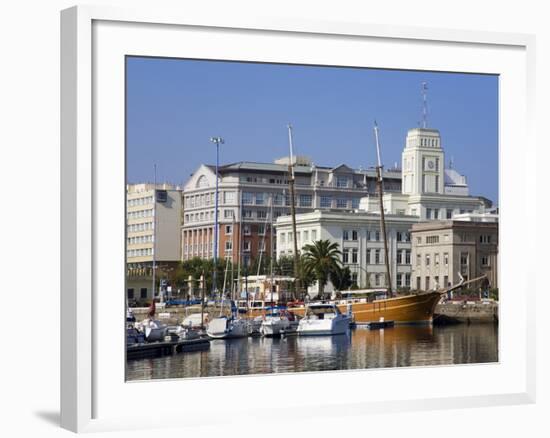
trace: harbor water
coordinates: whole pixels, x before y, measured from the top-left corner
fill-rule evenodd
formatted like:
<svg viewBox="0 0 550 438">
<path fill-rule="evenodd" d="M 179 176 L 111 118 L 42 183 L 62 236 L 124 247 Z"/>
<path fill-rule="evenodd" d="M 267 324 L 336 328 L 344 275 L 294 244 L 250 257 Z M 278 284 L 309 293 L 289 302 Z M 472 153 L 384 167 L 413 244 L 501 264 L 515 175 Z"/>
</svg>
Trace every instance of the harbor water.
<svg viewBox="0 0 550 438">
<path fill-rule="evenodd" d="M 450 326 L 398 326 L 381 330 L 371 330 L 359 327 L 351 329 L 346 335 L 310 337 L 289 336 L 285 338 L 267 338 L 255 337 L 227 340 L 211 340 L 210 350 L 184 353 L 150 359 L 128 360 L 126 377 L 128 381 L 174 378 L 204 377 L 311 371 L 319 371 L 437 365 L 498 362 L 498 324 L 462 324 Z"/>
</svg>

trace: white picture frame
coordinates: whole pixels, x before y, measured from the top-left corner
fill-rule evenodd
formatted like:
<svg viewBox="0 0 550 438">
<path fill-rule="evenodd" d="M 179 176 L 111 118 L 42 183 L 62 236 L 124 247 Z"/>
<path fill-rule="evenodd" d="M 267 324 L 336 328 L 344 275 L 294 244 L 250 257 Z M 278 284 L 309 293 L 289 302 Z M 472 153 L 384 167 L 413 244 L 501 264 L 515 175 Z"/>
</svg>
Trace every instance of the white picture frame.
<svg viewBox="0 0 550 438">
<path fill-rule="evenodd" d="M 184 391 L 200 403 L 207 401 L 201 393 L 214 388 L 230 391 L 276 383 L 311 388 L 312 398 L 278 410 L 279 415 L 297 408 L 307 416 L 340 415 L 363 415 L 367 413 L 528 403 L 535 401 L 535 336 L 533 267 L 512 254 L 521 245 L 528 250 L 534 246 L 533 239 L 523 240 L 512 232 L 518 225 L 535 230 L 536 213 L 535 193 L 527 189 L 536 177 L 533 168 L 528 176 L 525 155 L 536 153 L 533 133 L 534 107 L 534 36 L 526 35 L 335 22 L 320 22 L 291 18 L 197 15 L 190 11 L 134 10 L 103 7 L 80 6 L 61 11 L 61 252 L 61 350 L 61 426 L 77 432 L 181 425 L 181 416 L 173 415 L 171 419 L 155 414 L 146 415 L 138 409 L 124 410 L 124 400 L 136 400 L 142 393 L 149 397 L 169 397 L 167 390 Z M 500 273 L 502 305 L 499 336 L 502 357 L 496 365 L 357 371 L 276 376 L 230 377 L 126 384 L 120 377 L 120 357 L 124 355 L 122 330 L 116 333 L 124 314 L 123 278 L 124 230 L 122 212 L 124 208 L 124 185 L 115 191 L 124 173 L 123 110 L 123 54 L 185 57 L 179 51 L 190 57 L 366 66 L 489 73 L 500 74 L 500 175 L 501 238 Z M 344 395 L 329 405 L 320 403 L 314 388 L 319 379 L 342 387 Z M 187 426 L 209 421 L 206 415 L 185 405 L 185 399 L 172 412 L 187 415 Z M 361 385 L 368 381 L 369 394 L 344 394 L 359 378 Z M 235 411 L 213 407 L 218 422 L 230 421 Z M 428 382 L 457 378 L 463 383 L 437 386 Z M 389 372 L 394 385 L 377 387 L 374 381 L 383 381 Z M 522 202 L 530 206 L 530 217 L 521 216 Z M 506 299 L 511 289 L 517 292 L 512 307 Z M 414 58 L 416 51 L 435 55 L 424 59 Z M 121 294 L 105 295 L 109 283 Z M 261 413 L 251 409 L 244 414 L 261 419 Z M 525 178 L 507 178 L 515 170 Z M 516 211 L 511 207 L 512 199 L 520 199 Z M 193 48 L 180 44 L 192 37 Z M 512 146 L 521 143 L 521 154 Z M 371 60 L 360 59 L 368 51 Z M 520 275 L 511 276 L 510 266 Z M 414 383 L 425 382 L 426 389 Z"/>
</svg>

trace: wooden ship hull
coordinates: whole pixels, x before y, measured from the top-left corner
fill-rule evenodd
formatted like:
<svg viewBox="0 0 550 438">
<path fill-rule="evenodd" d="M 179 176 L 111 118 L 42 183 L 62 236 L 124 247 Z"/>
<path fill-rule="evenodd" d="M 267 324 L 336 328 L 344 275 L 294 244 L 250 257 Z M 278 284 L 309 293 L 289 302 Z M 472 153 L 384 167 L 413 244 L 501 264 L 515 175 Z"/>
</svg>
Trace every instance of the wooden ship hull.
<svg viewBox="0 0 550 438">
<path fill-rule="evenodd" d="M 374 321 L 378 321 L 382 318 L 387 321 L 393 321 L 397 324 L 413 324 L 418 323 L 431 324 L 433 320 L 434 310 L 442 295 L 438 292 L 432 292 L 423 294 L 403 296 L 378 300 L 370 302 L 355 302 L 352 300 L 337 300 L 336 303 L 340 311 L 345 314 L 347 313 L 350 305 L 354 323 L 366 323 Z M 305 308 L 302 306 L 299 307 L 289 308 L 289 311 L 300 317 L 304 314 Z"/>
</svg>

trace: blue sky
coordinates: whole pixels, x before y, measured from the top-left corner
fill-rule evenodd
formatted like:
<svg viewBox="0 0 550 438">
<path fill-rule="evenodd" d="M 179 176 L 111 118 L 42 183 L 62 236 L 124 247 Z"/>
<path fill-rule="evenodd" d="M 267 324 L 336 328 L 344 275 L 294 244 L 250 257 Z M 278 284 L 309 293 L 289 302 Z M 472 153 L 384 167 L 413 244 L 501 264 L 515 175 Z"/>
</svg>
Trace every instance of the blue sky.
<svg viewBox="0 0 550 438">
<path fill-rule="evenodd" d="M 182 184 L 201 163 L 215 163 L 215 147 L 208 139 L 213 136 L 222 136 L 226 143 L 221 147 L 220 162 L 252 161 L 267 162 L 288 154 L 287 122 L 291 122 L 294 128 L 294 141 L 297 154 L 310 156 L 317 165 L 333 166 L 344 163 L 357 168 L 374 166 L 376 159 L 372 126 L 375 119 L 379 125 L 383 164 L 388 167 L 401 163 L 401 154 L 408 129 L 419 126 L 422 119 L 421 82 L 428 82 L 428 127 L 440 130 L 447 165 L 452 156 L 455 169 L 466 175 L 472 194 L 486 196 L 498 205 L 498 77 L 486 75 L 330 67 L 305 66 L 132 57 L 127 59 L 127 173 L 129 182 L 153 181 L 153 163 L 157 163 L 157 180 Z"/>
</svg>

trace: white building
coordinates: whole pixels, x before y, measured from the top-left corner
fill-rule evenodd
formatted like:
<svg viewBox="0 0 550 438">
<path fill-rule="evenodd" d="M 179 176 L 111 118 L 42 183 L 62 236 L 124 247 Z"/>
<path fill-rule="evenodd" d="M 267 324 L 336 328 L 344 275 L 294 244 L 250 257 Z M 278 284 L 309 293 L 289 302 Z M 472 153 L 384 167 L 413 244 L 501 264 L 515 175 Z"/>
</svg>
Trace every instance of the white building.
<svg viewBox="0 0 550 438">
<path fill-rule="evenodd" d="M 157 279 L 171 276 L 181 258 L 181 252 L 180 232 L 182 221 L 182 193 L 181 188 L 166 184 L 157 184 L 155 192 L 155 184 L 131 184 L 127 186 L 127 219 L 126 223 L 127 235 L 127 296 L 129 300 L 150 299 L 153 293 L 152 276 L 153 258 L 155 258 L 157 269 Z"/>
<path fill-rule="evenodd" d="M 416 128 L 408 131 L 405 147 L 402 153 L 402 178 L 401 193 L 384 192 L 384 211 L 389 213 L 419 216 L 421 220 L 440 220 L 450 219 L 456 215 L 476 212 L 481 213 L 491 206 L 491 202 L 485 198 L 477 196 L 470 196 L 466 178 L 454 169 L 445 167 L 445 158 L 439 131 L 435 129 L 421 128 Z M 379 198 L 370 196 L 362 206 L 369 211 L 375 212 L 379 210 Z"/>
<path fill-rule="evenodd" d="M 307 244 L 317 240 L 327 240 L 338 243 L 342 254 L 342 263 L 350 269 L 353 279 L 359 287 L 386 287 L 384 256 L 384 244 L 380 229 L 380 215 L 368 212 L 342 212 L 317 210 L 313 212 L 296 215 L 296 230 L 299 249 Z M 418 223 L 418 217 L 388 214 L 386 218 L 386 226 L 392 284 L 392 289 L 404 289 L 411 287 L 411 249 L 410 230 L 413 224 Z M 283 216 L 278 218 L 276 225 L 277 235 L 277 257 L 293 255 L 293 240 L 292 221 L 290 216 Z M 309 289 L 310 296 L 317 295 L 317 286 Z M 331 293 L 333 288 L 330 282 L 324 290 Z"/>
</svg>

